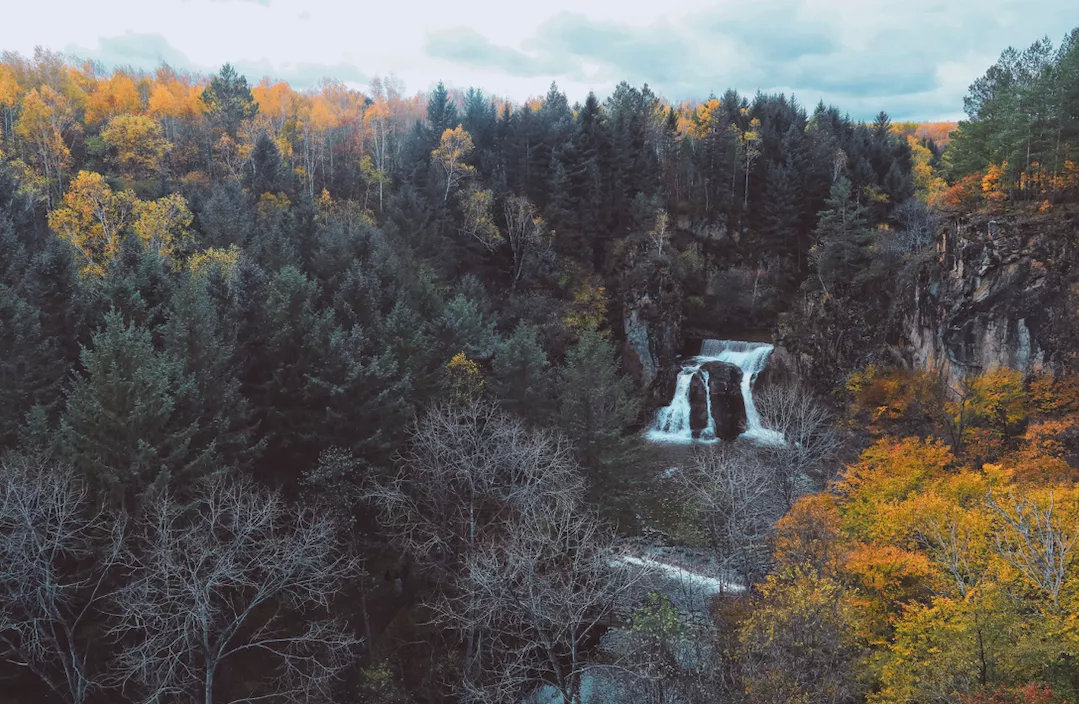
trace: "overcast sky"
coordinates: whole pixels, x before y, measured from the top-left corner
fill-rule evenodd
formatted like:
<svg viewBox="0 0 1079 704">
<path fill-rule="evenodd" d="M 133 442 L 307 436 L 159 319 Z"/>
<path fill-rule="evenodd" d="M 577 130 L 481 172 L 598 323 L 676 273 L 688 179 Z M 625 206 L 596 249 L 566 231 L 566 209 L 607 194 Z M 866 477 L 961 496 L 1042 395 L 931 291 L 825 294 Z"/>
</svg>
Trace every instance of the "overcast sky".
<svg viewBox="0 0 1079 704">
<path fill-rule="evenodd" d="M 751 96 L 757 90 L 793 94 L 809 108 L 821 98 L 865 120 L 883 108 L 895 119 L 942 120 L 959 118 L 967 87 L 1009 46 L 1025 47 L 1045 34 L 1056 44 L 1079 20 L 1077 0 L 653 0 L 644 3 L 631 0 L 445 0 L 439 2 L 388 0 L 13 0 L 0 27 L 0 48 L 31 55 L 36 45 L 115 66 L 154 68 L 162 62 L 187 70 L 210 72 L 229 60 L 255 82 L 263 76 L 286 79 L 297 88 L 313 87 L 326 76 L 363 89 L 374 75 L 396 74 L 411 92 L 427 89 L 440 79 L 461 89 L 473 85 L 516 101 L 543 94 L 554 79 L 574 102 L 593 90 L 602 98 L 621 80 L 649 86 L 671 100 L 702 99 L 731 87 Z"/>
</svg>

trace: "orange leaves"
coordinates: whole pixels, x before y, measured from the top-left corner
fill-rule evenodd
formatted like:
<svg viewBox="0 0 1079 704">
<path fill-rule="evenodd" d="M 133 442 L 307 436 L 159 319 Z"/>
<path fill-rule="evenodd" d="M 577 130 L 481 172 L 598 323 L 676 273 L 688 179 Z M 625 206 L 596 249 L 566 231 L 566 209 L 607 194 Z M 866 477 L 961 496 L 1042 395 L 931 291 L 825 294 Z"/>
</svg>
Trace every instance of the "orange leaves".
<svg viewBox="0 0 1079 704">
<path fill-rule="evenodd" d="M 798 500 L 787 514 L 776 524 L 774 541 L 776 562 L 782 567 L 808 565 L 823 573 L 832 574 L 837 572 L 841 563 L 841 552 L 847 548 L 840 545 L 840 518 L 834 497 L 825 493 L 806 495 Z"/>
<path fill-rule="evenodd" d="M 930 200 L 930 204 L 936 208 L 953 211 L 958 210 L 972 209 L 976 205 L 981 194 L 982 182 L 982 174 L 974 173 L 961 178 L 952 185 L 937 194 L 935 198 Z"/>
<path fill-rule="evenodd" d="M 172 119 L 177 120 L 190 118 L 202 113 L 206 109 L 200 100 L 201 88 L 179 77 L 168 69 L 160 69 L 155 76 L 148 101 L 147 112 L 152 116 L 160 120 Z"/>
<path fill-rule="evenodd" d="M 999 166 L 995 164 L 989 164 L 981 181 L 981 188 L 983 197 L 990 203 L 996 206 L 1001 206 L 1008 197 L 1005 187 L 1005 171 L 1008 165 L 1006 161 Z"/>
<path fill-rule="evenodd" d="M 135 114 L 141 111 L 142 101 L 133 78 L 124 72 L 117 71 L 109 78 L 97 82 L 93 91 L 89 94 L 86 106 L 85 121 L 89 124 L 104 122 L 110 119 L 123 114 Z"/>
</svg>

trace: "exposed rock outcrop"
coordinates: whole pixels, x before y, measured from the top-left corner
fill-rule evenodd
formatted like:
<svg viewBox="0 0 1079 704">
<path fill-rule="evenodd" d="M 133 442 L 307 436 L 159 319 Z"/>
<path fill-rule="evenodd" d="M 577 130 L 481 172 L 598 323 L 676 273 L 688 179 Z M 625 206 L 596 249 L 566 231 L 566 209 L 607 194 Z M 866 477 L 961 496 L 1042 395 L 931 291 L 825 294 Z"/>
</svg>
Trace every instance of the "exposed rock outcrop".
<svg viewBox="0 0 1079 704">
<path fill-rule="evenodd" d="M 1073 213 L 1051 213 L 1039 215 L 983 216 L 950 222 L 938 241 L 939 259 L 924 268 L 915 287 L 907 331 L 911 362 L 918 367 L 938 371 L 949 384 L 957 385 L 966 375 L 1007 365 L 1027 373 L 1061 370 L 1074 360 L 1077 338 L 1076 285 L 1079 280 L 1076 263 L 1079 226 Z"/>
<path fill-rule="evenodd" d="M 717 437 L 726 440 L 733 440 L 739 435 L 745 424 L 746 413 L 741 392 L 742 371 L 736 365 L 716 361 L 703 364 L 701 370 L 707 372 L 709 380 L 708 384 L 713 418 Z"/>
</svg>

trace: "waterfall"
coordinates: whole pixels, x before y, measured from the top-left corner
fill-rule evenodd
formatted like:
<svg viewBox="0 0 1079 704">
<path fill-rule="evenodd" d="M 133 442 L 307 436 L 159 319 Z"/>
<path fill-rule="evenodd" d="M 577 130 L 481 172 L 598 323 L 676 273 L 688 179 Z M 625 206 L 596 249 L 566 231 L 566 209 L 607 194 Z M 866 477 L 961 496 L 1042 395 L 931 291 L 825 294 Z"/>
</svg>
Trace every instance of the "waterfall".
<svg viewBox="0 0 1079 704">
<path fill-rule="evenodd" d="M 693 377 L 699 374 L 705 385 L 708 416 L 708 427 L 701 431 L 699 441 L 715 441 L 715 420 L 712 414 L 711 395 L 708 391 L 708 373 L 700 368 L 705 363 L 715 361 L 736 365 L 742 372 L 740 388 L 746 415 L 746 427 L 741 437 L 760 443 L 771 444 L 783 443 L 784 439 L 781 433 L 764 427 L 754 401 L 752 391 L 757 376 L 764 368 L 774 348 L 771 344 L 764 343 L 724 340 L 703 340 L 700 354 L 685 362 L 677 378 L 674 395 L 669 405 L 659 409 L 652 427 L 645 436 L 652 441 L 686 443 L 694 441 L 690 425 L 691 410 L 690 393 Z"/>
</svg>

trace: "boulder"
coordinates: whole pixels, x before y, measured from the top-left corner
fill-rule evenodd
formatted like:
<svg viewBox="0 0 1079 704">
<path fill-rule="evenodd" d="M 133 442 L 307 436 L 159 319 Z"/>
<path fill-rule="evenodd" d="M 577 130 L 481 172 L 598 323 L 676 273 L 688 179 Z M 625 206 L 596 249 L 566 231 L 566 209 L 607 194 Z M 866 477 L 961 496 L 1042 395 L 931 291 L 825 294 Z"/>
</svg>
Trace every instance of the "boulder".
<svg viewBox="0 0 1079 704">
<path fill-rule="evenodd" d="M 703 364 L 701 370 L 707 372 L 709 378 L 708 391 L 711 397 L 712 416 L 715 422 L 716 434 L 720 439 L 733 440 L 744 430 L 745 420 L 745 409 L 741 391 L 742 372 L 738 366 L 724 362 L 714 361 Z"/>
<path fill-rule="evenodd" d="M 708 390 L 705 386 L 702 375 L 698 373 L 692 377 L 689 390 L 690 402 L 690 428 L 695 438 L 699 437 L 702 430 L 708 427 Z"/>
</svg>

